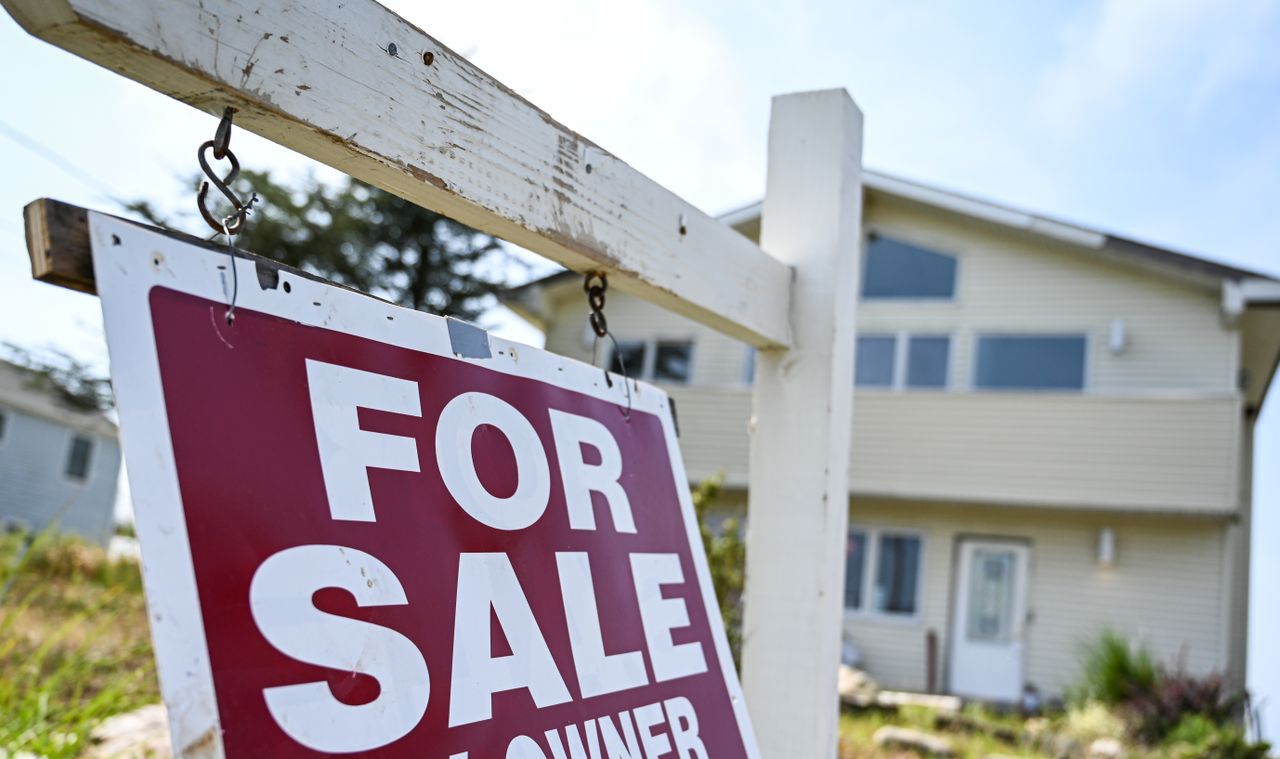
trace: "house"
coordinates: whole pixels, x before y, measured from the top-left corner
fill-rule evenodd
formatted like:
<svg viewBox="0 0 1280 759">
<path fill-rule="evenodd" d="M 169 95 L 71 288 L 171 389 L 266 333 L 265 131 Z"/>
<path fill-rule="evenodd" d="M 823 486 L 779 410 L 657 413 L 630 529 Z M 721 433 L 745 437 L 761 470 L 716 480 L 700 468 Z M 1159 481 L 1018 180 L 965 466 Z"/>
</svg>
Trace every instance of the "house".
<svg viewBox="0 0 1280 759">
<path fill-rule="evenodd" d="M 121 458 L 116 425 L 98 410 L 86 410 L 64 400 L 56 391 L 33 381 L 34 375 L 25 369 L 0 360 L 0 529 L 43 530 L 54 522 L 59 531 L 74 533 L 99 544 L 106 544 L 113 531 L 113 516 Z"/>
<path fill-rule="evenodd" d="M 1027 685 L 1058 696 L 1077 679 L 1081 648 L 1108 627 L 1145 643 L 1161 661 L 1180 662 L 1191 672 L 1221 672 L 1243 684 L 1246 652 L 1254 424 L 1280 357 L 1280 281 L 1263 275 L 881 174 L 865 174 L 864 271 L 847 293 L 858 300 L 851 485 L 844 624 L 869 673 L 887 688 L 941 691 L 988 700 L 1015 700 Z M 618 348 L 603 346 L 597 362 L 664 386 L 676 401 L 689 477 L 725 476 L 727 510 L 745 507 L 753 352 L 737 341 L 621 292 L 610 291 L 606 311 Z M 580 277 L 563 272 L 508 293 L 505 303 L 545 332 L 547 349 L 592 362 L 593 346 Z M 758 204 L 722 218 L 745 235 L 758 239 L 761 209 Z"/>
</svg>

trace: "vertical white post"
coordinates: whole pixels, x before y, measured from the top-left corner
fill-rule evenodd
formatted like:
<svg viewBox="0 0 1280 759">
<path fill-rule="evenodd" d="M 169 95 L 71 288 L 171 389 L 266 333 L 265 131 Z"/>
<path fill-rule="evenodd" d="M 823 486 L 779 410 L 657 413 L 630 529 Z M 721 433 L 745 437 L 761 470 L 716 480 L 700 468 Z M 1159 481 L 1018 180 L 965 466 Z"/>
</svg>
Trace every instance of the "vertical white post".
<svg viewBox="0 0 1280 759">
<path fill-rule="evenodd" d="M 769 135 L 767 190 L 762 213 L 761 248 L 794 269 L 791 313 L 793 346 L 790 350 L 760 351 L 757 356 L 750 463 L 743 673 L 745 693 L 764 759 L 833 757 L 835 753 L 838 721 L 837 673 L 841 635 L 852 419 L 854 322 L 860 272 L 862 114 L 844 89 L 778 96 L 773 101 Z"/>
</svg>

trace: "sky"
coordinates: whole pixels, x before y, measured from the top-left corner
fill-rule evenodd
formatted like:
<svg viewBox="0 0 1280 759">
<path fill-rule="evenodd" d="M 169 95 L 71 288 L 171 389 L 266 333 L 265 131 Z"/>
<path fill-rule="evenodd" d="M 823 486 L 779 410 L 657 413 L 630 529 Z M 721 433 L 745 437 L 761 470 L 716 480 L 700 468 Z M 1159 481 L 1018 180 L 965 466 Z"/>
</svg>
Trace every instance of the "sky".
<svg viewBox="0 0 1280 759">
<path fill-rule="evenodd" d="M 464 3 L 391 2 L 391 7 L 555 117 L 711 214 L 759 200 L 763 192 L 769 97 L 793 91 L 846 87 L 865 114 L 864 161 L 867 167 L 1250 268 L 1280 275 L 1280 4 L 1266 0 L 1118 0 L 1050 4 L 1011 0 L 937 1 L 794 0 L 785 4 L 758 0 L 634 0 L 627 2 L 470 0 Z M 190 208 L 193 200 L 178 178 L 196 171 L 195 148 L 211 136 L 217 120 L 25 35 L 10 18 L 2 17 L 0 29 L 0 217 L 0 340 L 34 347 L 57 346 L 105 366 L 97 300 L 29 280 L 20 208 L 34 198 L 51 197 L 111 212 L 119 199 L 146 198 L 166 208 Z M 1280 608 L 1274 589 L 1280 581 L 1280 446 L 1280 401 L 1270 400 L 1257 427 L 1250 682 L 1272 740 L 1280 742 L 1280 645 Z M 244 167 L 336 178 L 333 171 L 247 133 L 236 132 L 234 147 Z M 488 322 L 507 336 L 539 344 L 538 335 L 508 314 L 494 313 Z"/>
</svg>

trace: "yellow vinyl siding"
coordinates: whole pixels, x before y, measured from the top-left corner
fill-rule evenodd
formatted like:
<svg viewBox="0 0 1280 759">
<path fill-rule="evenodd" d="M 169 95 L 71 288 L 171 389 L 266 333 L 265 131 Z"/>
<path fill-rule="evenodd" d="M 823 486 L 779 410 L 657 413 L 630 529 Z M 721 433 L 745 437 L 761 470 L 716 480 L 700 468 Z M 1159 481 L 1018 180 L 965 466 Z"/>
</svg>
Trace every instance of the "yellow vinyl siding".
<svg viewBox="0 0 1280 759">
<path fill-rule="evenodd" d="M 888 495 L 1038 505 L 1229 512 L 1235 509 L 1237 436 L 1241 410 L 1238 398 L 1134 398 L 1060 394 L 902 394 L 861 392 L 856 394 L 852 470 L 853 492 Z"/>
<path fill-rule="evenodd" d="M 1240 416 L 1238 332 L 1224 325 L 1219 313 L 1219 294 L 1061 242 L 877 196 L 868 207 L 868 229 L 958 256 L 955 301 L 867 300 L 858 305 L 858 329 L 863 333 L 951 334 L 950 390 L 858 392 L 854 407 L 853 492 L 945 500 L 1171 511 L 1226 512 L 1238 509 Z M 675 391 L 690 472 L 698 477 L 724 470 L 734 483 L 746 484 L 750 392 L 742 382 L 746 347 L 709 329 L 622 293 L 610 293 L 606 311 L 617 339 L 690 339 L 694 341 L 692 383 Z M 1084 393 L 1029 393 L 978 391 L 971 388 L 975 340 L 981 333 L 1084 333 L 1089 339 Z M 582 290 L 570 286 L 556 289 L 547 348 L 589 361 Z M 1108 346 L 1113 321 L 1124 321 L 1128 345 L 1116 356 Z"/>
<path fill-rule="evenodd" d="M 985 333 L 1083 333 L 1089 337 L 1087 393 L 1128 394 L 1174 390 L 1207 393 L 1235 393 L 1239 361 L 1239 331 L 1222 323 L 1219 292 L 1186 284 L 1067 243 L 1000 228 L 970 219 L 878 198 L 867 208 L 868 229 L 958 256 L 955 300 L 867 300 L 858 304 L 859 333 L 910 332 L 953 335 L 951 388 L 963 390 L 971 387 L 975 336 Z M 618 292 L 610 292 L 606 311 L 617 338 L 692 337 L 695 341 L 695 384 L 721 386 L 739 383 L 744 352 L 743 345 L 663 309 Z M 547 348 L 589 360 L 582 346 L 586 310 L 581 289 L 569 286 L 557 294 Z M 1108 347 L 1111 324 L 1117 320 L 1124 322 L 1128 346 L 1117 356 Z"/>
<path fill-rule="evenodd" d="M 851 489 L 856 494 L 1013 504 L 1170 512 L 1231 513 L 1237 508 L 1240 400 L 1233 397 L 1153 398 L 1024 393 L 899 393 L 865 391 L 855 393 Z M 746 485 L 751 396 L 747 388 L 669 387 L 680 417 L 681 444 L 690 477 L 698 479 L 722 472 L 730 485 Z"/>
<path fill-rule="evenodd" d="M 1097 253 L 1045 238 L 1003 230 L 971 220 L 880 201 L 868 212 L 870 230 L 958 256 L 956 294 L 952 302 L 864 300 L 857 311 L 859 332 L 908 331 L 953 334 L 953 387 L 971 387 L 974 337 L 982 333 L 1084 333 L 1089 339 L 1087 391 L 1128 393 L 1170 389 L 1212 392 L 1234 392 L 1239 332 L 1224 325 L 1219 313 L 1220 293 L 1173 281 L 1139 268 L 1099 257 Z M 1116 356 L 1107 349 L 1111 323 L 1121 319 L 1129 337 L 1126 349 Z"/>
<path fill-rule="evenodd" d="M 1028 592 L 1030 621 L 1025 630 L 1027 680 L 1047 693 L 1060 693 L 1078 677 L 1080 649 L 1108 626 L 1146 644 L 1161 662 L 1174 663 L 1182 655 L 1191 672 L 1219 671 L 1226 666 L 1224 631 L 1219 609 L 1222 523 L 1189 518 L 1177 519 L 1060 512 L 1035 514 L 1009 509 L 913 504 L 855 499 L 850 522 L 919 529 L 925 537 L 921 612 L 918 622 L 876 621 L 849 614 L 845 628 L 862 650 L 870 673 L 888 687 L 922 689 L 925 685 L 925 635 L 930 628 L 938 632 L 940 648 L 940 682 L 945 684 L 950 645 L 951 587 L 957 538 L 963 536 L 1025 540 L 1032 548 Z M 1096 558 L 1098 532 L 1104 525 L 1116 530 L 1116 564 L 1110 568 L 1099 568 Z"/>
<path fill-rule="evenodd" d="M 1236 645 L 1221 614 L 1221 567 L 1227 523 L 1220 519 L 1092 513 L 1057 510 L 1037 512 L 1008 507 L 906 502 L 854 497 L 849 517 L 852 526 L 908 530 L 924 539 L 918 614 L 909 618 L 846 612 L 844 628 L 863 654 L 863 666 L 884 688 L 922 690 L 927 686 L 926 639 L 930 629 L 938 635 L 938 683 L 946 689 L 951 645 L 953 588 L 958 541 L 964 537 L 1016 540 L 1030 547 L 1028 602 L 1029 621 L 1025 628 L 1025 679 L 1047 694 L 1060 695 L 1078 679 L 1081 649 L 1108 627 L 1147 646 L 1159 661 L 1198 673 L 1228 670 Z M 1105 526 L 1116 534 L 1116 562 L 1108 569 L 1097 564 L 1098 532 Z M 725 510 L 742 512 L 744 495 L 739 492 L 725 495 Z"/>
</svg>

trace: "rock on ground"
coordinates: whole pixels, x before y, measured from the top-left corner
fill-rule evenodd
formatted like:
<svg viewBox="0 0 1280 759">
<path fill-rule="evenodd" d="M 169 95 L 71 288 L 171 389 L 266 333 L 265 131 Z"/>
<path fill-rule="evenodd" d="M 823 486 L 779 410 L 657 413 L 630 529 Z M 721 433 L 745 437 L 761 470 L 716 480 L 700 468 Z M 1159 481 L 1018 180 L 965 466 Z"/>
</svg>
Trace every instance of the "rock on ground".
<svg viewBox="0 0 1280 759">
<path fill-rule="evenodd" d="M 919 730 L 894 726 L 885 726 L 878 729 L 873 735 L 873 743 L 879 747 L 891 749 L 902 749 L 914 751 L 923 755 L 939 757 L 951 757 L 956 754 L 950 741 L 944 737 L 932 734 Z"/>
<path fill-rule="evenodd" d="M 91 734 L 92 747 L 86 755 L 87 759 L 171 759 L 172 755 L 166 712 L 163 704 L 154 704 L 110 718 L 97 727 Z"/>
<path fill-rule="evenodd" d="M 842 702 L 851 706 L 866 707 L 875 704 L 879 690 L 878 685 L 864 671 L 842 664 L 838 671 L 838 693 Z"/>
</svg>

